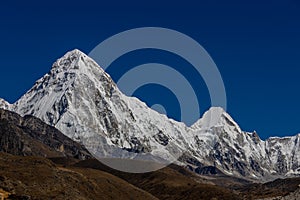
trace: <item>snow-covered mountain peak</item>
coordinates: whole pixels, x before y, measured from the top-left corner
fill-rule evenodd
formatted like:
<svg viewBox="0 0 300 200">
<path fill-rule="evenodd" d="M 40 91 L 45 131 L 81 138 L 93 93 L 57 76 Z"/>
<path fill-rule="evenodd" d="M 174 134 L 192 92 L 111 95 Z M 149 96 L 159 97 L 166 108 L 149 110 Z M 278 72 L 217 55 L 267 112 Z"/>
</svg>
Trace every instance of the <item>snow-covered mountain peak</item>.
<svg viewBox="0 0 300 200">
<path fill-rule="evenodd" d="M 210 129 L 214 127 L 234 126 L 237 130 L 239 132 L 241 132 L 241 130 L 237 123 L 232 119 L 232 118 L 223 108 L 219 107 L 211 107 L 210 109 L 203 114 L 202 118 L 199 119 L 196 123 L 192 125 L 192 128 L 197 129 Z"/>
<path fill-rule="evenodd" d="M 210 109 L 203 114 L 202 121 L 202 126 L 208 128 L 215 126 L 220 125 L 221 119 L 226 113 L 223 108 L 219 107 L 211 107 Z"/>
<path fill-rule="evenodd" d="M 55 125 L 61 118 L 64 113 L 69 109 L 76 109 L 73 104 L 84 104 L 83 100 L 79 95 L 86 94 L 87 98 L 86 101 L 90 101 L 94 99 L 92 95 L 99 94 L 107 95 L 114 90 L 116 86 L 110 77 L 95 61 L 79 50 L 75 49 L 67 53 L 56 61 L 53 65 L 49 73 L 48 73 L 38 80 L 33 87 L 14 104 L 14 110 L 22 115 L 28 114 L 35 115 L 51 125 Z M 88 92 L 93 93 L 87 95 Z M 77 101 L 74 103 L 74 99 Z"/>
<path fill-rule="evenodd" d="M 104 72 L 104 70 L 98 66 L 98 65 L 93 59 L 89 57 L 84 53 L 77 49 L 68 52 L 62 57 L 57 60 L 53 65 L 51 71 L 51 73 L 56 73 L 63 72 L 65 73 L 71 71 L 75 73 L 85 73 L 90 74 L 87 72 L 91 71 L 93 72 L 96 70 L 103 72 Z"/>
<path fill-rule="evenodd" d="M 181 145 L 186 142 L 181 133 L 186 133 L 186 128 L 184 124 L 171 120 L 166 117 L 147 107 L 146 104 L 135 98 L 128 97 L 121 93 L 109 75 L 93 60 L 78 50 L 75 50 L 67 53 L 53 64 L 51 71 L 35 83 L 31 90 L 26 93 L 14 106 L 14 111 L 22 115 L 33 115 L 41 119 L 48 124 L 53 125 L 69 137 L 84 143 L 89 150 L 93 153 L 103 157 L 121 157 L 125 156 L 127 158 L 138 157 L 142 154 L 151 160 L 153 155 L 157 159 L 161 159 L 164 161 L 174 161 L 183 152 Z M 103 141 L 98 143 L 95 150 L 94 145 L 94 141 Z M 100 152 L 98 148 L 103 148 Z"/>
<path fill-rule="evenodd" d="M 75 50 L 72 50 L 66 53 L 60 58 L 57 60 L 63 61 L 61 60 L 71 59 L 73 58 L 75 60 L 80 58 L 81 57 L 88 57 L 87 55 L 78 49 L 73 49 Z"/>
<path fill-rule="evenodd" d="M 73 66 L 78 62 L 81 57 L 86 57 L 86 55 L 84 53 L 77 49 L 70 51 L 65 54 L 65 55 L 60 58 L 53 64 L 52 69 L 55 69 L 62 68 L 62 70 L 65 70 Z"/>
</svg>

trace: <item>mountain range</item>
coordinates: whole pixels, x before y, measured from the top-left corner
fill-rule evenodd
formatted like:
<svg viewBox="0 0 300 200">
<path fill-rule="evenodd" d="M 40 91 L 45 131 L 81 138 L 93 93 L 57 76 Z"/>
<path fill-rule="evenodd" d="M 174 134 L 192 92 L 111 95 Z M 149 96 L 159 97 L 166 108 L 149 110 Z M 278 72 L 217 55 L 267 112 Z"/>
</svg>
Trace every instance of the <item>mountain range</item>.
<svg viewBox="0 0 300 200">
<path fill-rule="evenodd" d="M 0 108 L 6 109 L 24 116 L 34 116 L 35 121 L 39 119 L 47 124 L 56 128 L 67 137 L 82 144 L 94 156 L 104 163 L 116 169 L 128 172 L 145 172 L 159 169 L 173 162 L 188 169 L 197 174 L 219 174 L 252 180 L 266 181 L 280 178 L 300 176 L 300 156 L 299 152 L 300 134 L 290 137 L 272 137 L 266 140 L 261 140 L 256 132 L 250 132 L 242 131 L 238 124 L 222 108 L 214 107 L 210 108 L 196 123 L 189 127 L 183 123 L 175 121 L 151 109 L 137 98 L 128 97 L 121 92 L 108 74 L 93 60 L 79 50 L 74 50 L 67 53 L 54 63 L 50 71 L 36 82 L 33 87 L 16 102 L 12 105 L 1 98 L 0 103 Z M 120 160 L 125 164 L 121 164 L 115 160 Z M 28 123 L 24 120 L 18 124 Z M 148 163 L 160 163 L 157 165 Z"/>
<path fill-rule="evenodd" d="M 9 199 L 123 199 L 220 199 L 258 199 L 284 196 L 283 199 L 298 199 L 300 178 L 293 178 L 279 179 L 266 183 L 256 183 L 222 174 L 214 174 L 200 175 L 192 172 L 187 168 L 172 164 L 159 170 L 148 173 L 126 173 L 110 168 L 91 156 L 82 145 L 68 138 L 55 128 L 32 116 L 21 116 L 11 111 L 0 109 L 0 198 Z"/>
</svg>

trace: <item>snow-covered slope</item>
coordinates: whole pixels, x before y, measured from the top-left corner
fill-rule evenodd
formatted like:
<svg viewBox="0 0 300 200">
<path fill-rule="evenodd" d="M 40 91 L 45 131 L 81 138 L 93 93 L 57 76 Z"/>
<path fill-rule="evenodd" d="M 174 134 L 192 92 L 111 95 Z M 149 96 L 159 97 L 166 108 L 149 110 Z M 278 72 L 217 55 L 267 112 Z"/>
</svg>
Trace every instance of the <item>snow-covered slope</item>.
<svg viewBox="0 0 300 200">
<path fill-rule="evenodd" d="M 181 153 L 185 144 L 185 140 L 182 135 L 188 129 L 184 124 L 170 120 L 166 116 L 153 111 L 137 99 L 125 96 L 119 90 L 108 74 L 105 73 L 94 61 L 78 50 L 75 50 L 68 53 L 63 57 L 55 62 L 50 72 L 36 82 L 32 89 L 25 94 L 20 100 L 16 102 L 13 109 L 22 115 L 29 114 L 33 115 L 54 126 L 71 138 L 75 140 L 80 141 L 92 148 L 98 156 L 111 157 L 115 158 L 122 157 L 129 158 L 140 156 L 138 153 L 150 153 L 158 159 L 160 158 L 171 162 L 176 160 Z M 97 146 L 92 142 L 101 140 L 103 144 Z M 120 149 L 126 149 L 121 152 Z M 94 145 L 98 147 L 94 149 Z M 151 160 L 155 158 L 148 158 Z"/>
<path fill-rule="evenodd" d="M 219 168 L 223 173 L 252 178 L 262 178 L 266 179 L 276 176 L 296 175 L 300 174 L 299 141 L 299 135 L 285 138 L 271 138 L 266 141 L 262 141 L 255 132 L 251 133 L 243 132 L 235 121 L 221 108 L 211 108 L 191 127 L 187 127 L 182 123 L 170 119 L 150 109 L 144 103 L 133 97 L 128 97 L 121 93 L 108 74 L 103 71 L 93 60 L 78 50 L 69 52 L 55 62 L 50 72 L 36 82 L 32 89 L 27 92 L 21 99 L 11 106 L 12 110 L 22 115 L 31 114 L 54 126 L 71 138 L 83 142 L 92 151 L 101 157 L 109 157 L 138 158 L 144 160 L 174 161 L 179 157 L 181 164 L 188 165 L 190 169 L 200 173 L 205 166 L 211 166 Z"/>
<path fill-rule="evenodd" d="M 0 98 L 0 107 L 1 109 L 10 110 L 11 106 L 11 104 L 4 100 L 5 99 Z"/>
<path fill-rule="evenodd" d="M 195 157 L 196 157 L 204 163 L 208 161 L 218 168 L 229 174 L 232 174 L 237 176 L 241 175 L 243 176 L 268 180 L 268 179 L 277 177 L 293 175 L 294 176 L 300 174 L 300 148 L 300 134 L 292 137 L 278 138 L 270 138 L 265 141 L 261 140 L 256 132 L 251 133 L 242 131 L 233 119 L 225 112 L 220 108 L 212 108 L 208 111 L 207 111 L 201 119 L 193 125 L 195 138 L 192 149 L 196 151 Z M 207 126 L 207 121 L 210 121 L 211 126 Z"/>
</svg>

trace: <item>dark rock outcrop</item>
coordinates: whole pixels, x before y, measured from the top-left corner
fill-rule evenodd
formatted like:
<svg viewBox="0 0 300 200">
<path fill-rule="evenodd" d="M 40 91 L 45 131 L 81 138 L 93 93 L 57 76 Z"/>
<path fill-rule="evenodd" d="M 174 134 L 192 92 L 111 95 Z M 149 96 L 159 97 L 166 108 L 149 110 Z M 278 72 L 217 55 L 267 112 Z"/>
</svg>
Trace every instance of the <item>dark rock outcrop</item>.
<svg viewBox="0 0 300 200">
<path fill-rule="evenodd" d="M 15 113 L 6 110 L 0 109 L 0 151 L 5 152 L 16 155 L 29 155 L 33 156 L 54 157 L 71 157 L 81 159 L 91 158 L 90 154 L 83 146 L 72 140 L 63 134 L 55 128 L 46 124 L 38 118 L 32 116 L 28 116 L 22 117 Z"/>
</svg>

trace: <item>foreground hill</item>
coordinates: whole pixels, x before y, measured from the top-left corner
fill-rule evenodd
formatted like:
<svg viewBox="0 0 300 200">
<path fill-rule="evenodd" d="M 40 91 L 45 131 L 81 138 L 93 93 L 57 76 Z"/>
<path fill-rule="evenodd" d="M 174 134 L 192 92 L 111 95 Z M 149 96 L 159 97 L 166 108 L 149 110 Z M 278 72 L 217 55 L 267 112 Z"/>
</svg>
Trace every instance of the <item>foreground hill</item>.
<svg viewBox="0 0 300 200">
<path fill-rule="evenodd" d="M 72 166 L 83 168 L 90 168 L 108 172 L 109 173 L 119 177 L 136 186 L 152 194 L 160 199 L 230 199 L 243 199 L 247 200 L 252 199 L 259 199 L 268 198 L 272 199 L 276 197 L 283 197 L 290 194 L 293 195 L 297 194 L 298 185 L 300 184 L 300 178 L 277 179 L 273 181 L 264 183 L 255 183 L 229 176 L 217 174 L 218 175 L 196 175 L 183 167 L 176 165 L 169 165 L 169 166 L 154 172 L 139 174 L 134 174 L 122 172 L 112 169 L 104 165 L 97 160 L 93 159 L 79 161 Z"/>
<path fill-rule="evenodd" d="M 107 173 L 91 169 L 75 170 L 56 166 L 53 162 L 45 158 L 40 157 L 22 156 L 16 156 L 4 153 L 0 153 L 0 195 L 4 194 L 11 199 L 63 199 L 67 200 L 82 199 L 135 199 L 153 200 L 157 198 L 117 177 Z"/>
</svg>

